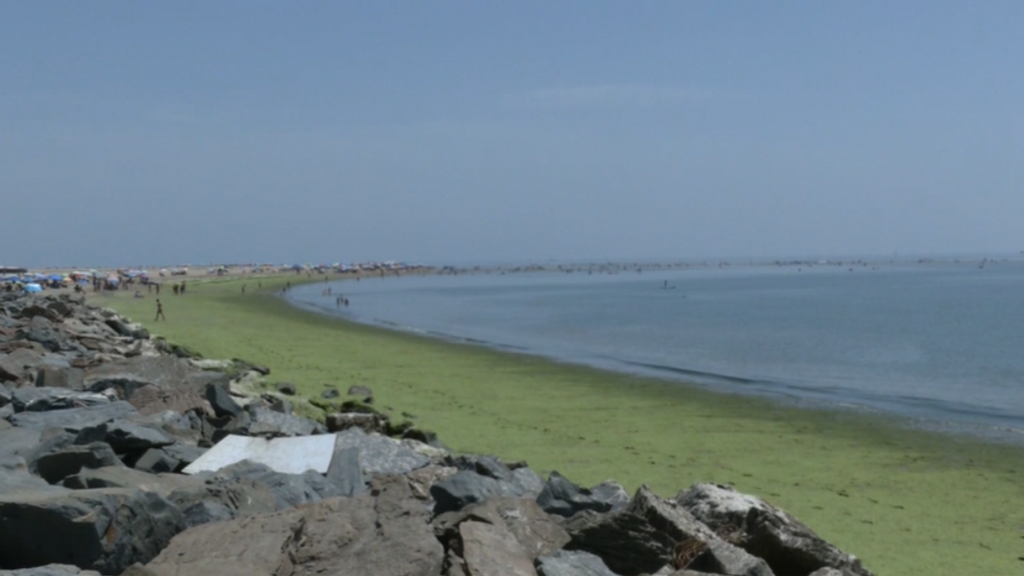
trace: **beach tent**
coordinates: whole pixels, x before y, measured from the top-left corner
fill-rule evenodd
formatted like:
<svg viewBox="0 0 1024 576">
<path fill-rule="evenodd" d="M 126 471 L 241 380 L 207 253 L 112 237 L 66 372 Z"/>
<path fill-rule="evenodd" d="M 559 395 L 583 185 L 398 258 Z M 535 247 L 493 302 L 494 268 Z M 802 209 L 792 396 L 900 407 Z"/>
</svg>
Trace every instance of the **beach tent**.
<svg viewBox="0 0 1024 576">
<path fill-rule="evenodd" d="M 24 287 L 25 292 L 34 293 L 42 292 L 43 288 L 39 284 L 35 283 L 27 283 Z"/>
</svg>

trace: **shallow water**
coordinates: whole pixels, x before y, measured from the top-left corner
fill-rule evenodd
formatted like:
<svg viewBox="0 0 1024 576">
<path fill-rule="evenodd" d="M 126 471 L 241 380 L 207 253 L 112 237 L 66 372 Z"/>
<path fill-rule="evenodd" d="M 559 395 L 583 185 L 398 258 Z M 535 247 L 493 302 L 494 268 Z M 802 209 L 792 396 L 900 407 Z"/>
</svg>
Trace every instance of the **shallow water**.
<svg viewBox="0 0 1024 576">
<path fill-rule="evenodd" d="M 1024 263 L 1008 262 L 981 266 L 971 264 L 864 266 L 758 266 L 592 274 L 555 272 L 383 278 L 313 284 L 294 288 L 288 297 L 297 305 L 359 321 L 617 370 L 695 382 L 726 391 L 767 395 L 800 402 L 889 412 L 945 428 L 973 428 L 1015 438 L 1024 426 L 1024 329 Z M 350 307 L 335 305 L 339 293 L 350 299 Z"/>
</svg>

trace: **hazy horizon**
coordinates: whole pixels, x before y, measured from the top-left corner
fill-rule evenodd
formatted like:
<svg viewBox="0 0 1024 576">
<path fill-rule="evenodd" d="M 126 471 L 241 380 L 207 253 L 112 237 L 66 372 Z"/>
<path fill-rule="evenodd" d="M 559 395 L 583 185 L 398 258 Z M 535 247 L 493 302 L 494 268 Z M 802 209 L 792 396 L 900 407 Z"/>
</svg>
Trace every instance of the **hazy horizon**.
<svg viewBox="0 0 1024 576">
<path fill-rule="evenodd" d="M 966 4 L 940 1 L 754 4 L 674 2 L 365 3 L 311 2 L 295 5 L 261 1 L 110 3 L 14 2 L 0 4 L 0 265 L 49 266 L 249 262 L 323 263 L 397 259 L 411 262 L 756 259 L 870 254 L 1017 255 L 1024 246 L 1018 231 L 1024 208 L 1024 80 L 1013 72 L 1024 49 L 1024 4 L 1004 0 Z"/>
</svg>

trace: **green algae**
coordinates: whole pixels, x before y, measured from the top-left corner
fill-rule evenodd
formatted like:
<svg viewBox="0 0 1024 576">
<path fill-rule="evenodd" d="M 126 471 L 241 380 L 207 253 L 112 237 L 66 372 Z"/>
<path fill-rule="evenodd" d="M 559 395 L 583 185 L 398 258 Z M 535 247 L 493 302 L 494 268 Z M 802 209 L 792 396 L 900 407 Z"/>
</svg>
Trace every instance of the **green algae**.
<svg viewBox="0 0 1024 576">
<path fill-rule="evenodd" d="M 333 319 L 296 309 L 270 293 L 292 278 L 264 279 L 265 293 L 240 295 L 241 280 L 190 284 L 189 295 L 163 297 L 168 322 L 153 322 L 154 302 L 122 295 L 93 297 L 91 302 L 117 309 L 170 341 L 214 358 L 242 358 L 271 367 L 271 380 L 293 382 L 303 396 L 316 397 L 328 386 L 365 385 L 374 391 L 376 408 L 412 416 L 416 427 L 433 430 L 455 451 L 493 453 L 507 460 L 526 460 L 539 473 L 555 469 L 583 485 L 614 478 L 632 490 L 644 483 L 666 497 L 698 481 L 728 483 L 786 509 L 879 574 L 932 575 L 966 570 L 987 574 L 1018 574 L 1024 567 L 1024 485 L 1017 479 L 1024 468 L 1024 451 L 1018 447 L 907 429 L 888 419 L 840 412 L 791 408 L 764 399 L 713 393 L 701 388 L 570 365 L 468 345 L 454 344 Z"/>
</svg>

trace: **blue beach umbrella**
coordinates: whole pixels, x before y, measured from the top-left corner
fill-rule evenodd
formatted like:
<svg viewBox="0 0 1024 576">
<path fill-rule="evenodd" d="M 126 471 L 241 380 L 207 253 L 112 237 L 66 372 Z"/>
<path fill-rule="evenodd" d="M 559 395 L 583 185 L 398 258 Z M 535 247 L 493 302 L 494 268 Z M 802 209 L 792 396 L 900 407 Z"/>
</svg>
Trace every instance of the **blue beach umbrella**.
<svg viewBox="0 0 1024 576">
<path fill-rule="evenodd" d="M 34 293 L 42 292 L 43 288 L 39 284 L 35 283 L 27 283 L 24 287 L 25 292 Z"/>
</svg>

